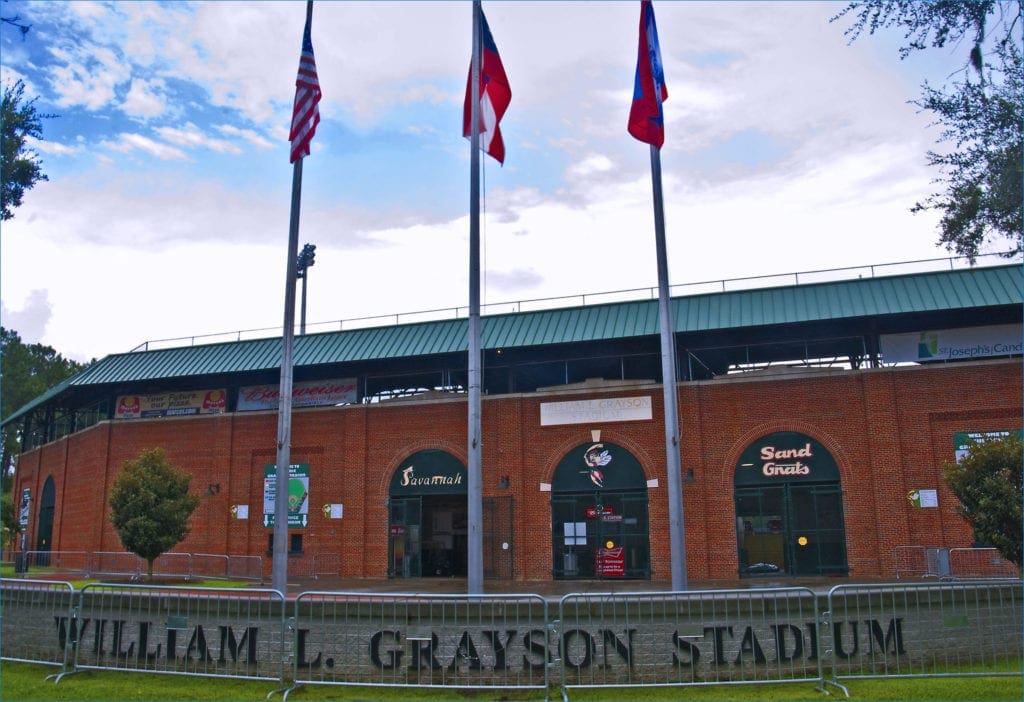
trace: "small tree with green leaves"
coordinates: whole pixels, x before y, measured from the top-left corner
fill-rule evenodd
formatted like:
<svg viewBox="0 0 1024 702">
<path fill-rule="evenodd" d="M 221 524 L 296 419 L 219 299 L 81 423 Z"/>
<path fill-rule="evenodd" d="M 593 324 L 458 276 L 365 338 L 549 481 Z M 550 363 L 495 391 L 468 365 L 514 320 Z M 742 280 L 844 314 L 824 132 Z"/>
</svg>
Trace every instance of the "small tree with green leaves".
<svg viewBox="0 0 1024 702">
<path fill-rule="evenodd" d="M 1005 437 L 989 439 L 974 443 L 960 463 L 946 462 L 943 467 L 946 482 L 960 502 L 958 512 L 973 526 L 975 538 L 996 548 L 1003 557 L 1020 567 L 1022 563 L 1022 464 L 1024 449 L 1020 435 L 1011 434 Z"/>
<path fill-rule="evenodd" d="M 124 547 L 147 561 L 147 577 L 152 580 L 154 560 L 182 541 L 188 533 L 188 519 L 199 503 L 199 498 L 188 493 L 191 476 L 174 468 L 166 459 L 162 448 L 143 450 L 136 459 L 126 462 L 113 485 L 110 498 L 111 520 Z"/>
</svg>

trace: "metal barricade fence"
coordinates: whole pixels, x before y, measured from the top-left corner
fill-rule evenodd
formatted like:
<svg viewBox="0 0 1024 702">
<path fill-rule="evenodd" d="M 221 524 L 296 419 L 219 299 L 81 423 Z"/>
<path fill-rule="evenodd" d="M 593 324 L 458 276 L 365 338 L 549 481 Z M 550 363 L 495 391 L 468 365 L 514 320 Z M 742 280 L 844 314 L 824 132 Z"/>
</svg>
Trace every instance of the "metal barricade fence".
<svg viewBox="0 0 1024 702">
<path fill-rule="evenodd" d="M 894 558 L 896 578 L 901 579 L 909 577 L 923 577 L 927 572 L 927 562 L 924 546 L 899 546 L 894 548 Z"/>
<path fill-rule="evenodd" d="M 341 554 L 335 553 L 319 553 L 314 555 L 312 578 L 317 579 L 321 576 L 337 576 L 341 571 Z"/>
<path fill-rule="evenodd" d="M 208 577 L 227 578 L 229 573 L 229 556 L 225 554 L 192 554 L 192 574 L 196 577 Z"/>
<path fill-rule="evenodd" d="M 566 595 L 560 600 L 557 631 L 564 692 L 571 688 L 708 685 L 713 684 L 824 681 L 818 650 L 818 626 L 817 599 L 812 589 L 796 588 L 670 592 L 588 593 Z"/>
<path fill-rule="evenodd" d="M 75 637 L 73 619 L 75 593 L 71 583 L 39 580 L 0 578 L 0 659 L 36 663 L 61 667 L 61 673 L 67 672 L 71 661 L 71 646 Z"/>
<path fill-rule="evenodd" d="M 262 583 L 264 582 L 263 566 L 263 557 L 257 556 L 222 554 L 198 554 L 191 554 L 193 575 L 197 577 L 213 577 L 246 580 Z"/>
<path fill-rule="evenodd" d="M 235 555 L 228 554 L 228 577 L 233 578 L 256 581 L 262 584 L 265 580 L 264 575 L 264 564 L 262 556 Z"/>
<path fill-rule="evenodd" d="M 280 592 L 272 590 L 89 584 L 82 588 L 76 615 L 77 638 L 73 665 L 75 669 L 104 669 L 283 681 L 289 672 L 284 599 Z"/>
<path fill-rule="evenodd" d="M 191 579 L 193 572 L 192 554 L 181 552 L 171 552 L 160 555 L 154 560 L 153 569 L 154 575 L 177 577 L 183 577 L 186 582 Z M 143 561 L 143 569 L 145 569 L 145 561 Z"/>
<path fill-rule="evenodd" d="M 295 684 L 496 689 L 548 689 L 552 645 L 549 635 L 547 600 L 536 594 L 468 595 L 343 593 L 314 591 L 301 593 L 295 602 L 294 631 Z"/>
<path fill-rule="evenodd" d="M 146 563 L 138 556 L 133 553 L 121 551 L 122 552 L 91 552 L 89 576 L 126 576 L 137 578 L 144 572 Z"/>
<path fill-rule="evenodd" d="M 894 549 L 894 557 L 897 579 L 903 579 L 909 577 L 933 577 L 941 579 L 946 579 L 952 577 L 950 560 L 950 549 L 942 547 L 908 546 L 901 546 Z"/>
<path fill-rule="evenodd" d="M 82 551 L 18 551 L 13 553 L 14 571 L 20 577 L 29 577 L 33 572 L 60 573 L 73 573 L 88 574 L 90 553 Z"/>
<path fill-rule="evenodd" d="M 950 568 L 952 576 L 959 579 L 1018 578 L 1022 575 L 1020 569 L 1011 562 L 1003 558 L 996 548 L 953 548 L 949 550 Z"/>
<path fill-rule="evenodd" d="M 85 551 L 55 551 L 50 554 L 49 562 L 49 566 L 53 571 L 61 573 L 72 573 L 87 574 L 90 568 L 89 561 L 89 553 Z"/>
<path fill-rule="evenodd" d="M 827 595 L 827 636 L 822 636 L 832 680 L 873 677 L 1002 675 L 1020 676 L 1022 671 L 1021 608 L 1022 587 L 1019 580 L 1001 582 L 997 581 L 878 585 L 874 586 L 840 585 L 832 588 Z"/>
</svg>

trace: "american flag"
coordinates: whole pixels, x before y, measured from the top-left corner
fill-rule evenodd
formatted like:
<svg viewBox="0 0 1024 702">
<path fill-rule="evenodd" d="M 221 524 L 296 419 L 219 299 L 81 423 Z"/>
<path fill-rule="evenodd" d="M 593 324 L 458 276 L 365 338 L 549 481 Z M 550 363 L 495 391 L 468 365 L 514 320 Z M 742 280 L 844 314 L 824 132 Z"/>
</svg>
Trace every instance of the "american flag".
<svg viewBox="0 0 1024 702">
<path fill-rule="evenodd" d="M 311 38 L 311 14 L 307 19 L 304 31 L 302 49 L 296 82 L 296 90 L 290 134 L 291 148 L 291 164 L 310 154 L 310 144 L 320 119 L 318 105 L 322 96 L 319 84 Z"/>
</svg>

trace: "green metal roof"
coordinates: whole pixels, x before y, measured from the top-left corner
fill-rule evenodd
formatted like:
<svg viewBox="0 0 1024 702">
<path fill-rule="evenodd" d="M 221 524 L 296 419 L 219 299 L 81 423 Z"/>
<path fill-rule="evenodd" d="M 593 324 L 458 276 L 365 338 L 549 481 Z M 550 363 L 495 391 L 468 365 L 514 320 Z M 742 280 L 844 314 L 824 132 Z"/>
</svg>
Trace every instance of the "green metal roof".
<svg viewBox="0 0 1024 702">
<path fill-rule="evenodd" d="M 675 332 L 688 333 L 810 322 L 1024 304 L 1024 266 L 1014 265 L 966 269 L 683 296 L 671 299 Z M 272 338 L 125 353 L 107 356 L 4 419 L 5 424 L 74 387 L 273 370 L 280 368 L 281 338 Z M 640 300 L 539 311 L 506 313 L 481 318 L 482 348 L 516 348 L 658 335 L 658 300 Z M 293 358 L 296 367 L 467 352 L 467 319 L 455 319 L 296 336 Z"/>
</svg>

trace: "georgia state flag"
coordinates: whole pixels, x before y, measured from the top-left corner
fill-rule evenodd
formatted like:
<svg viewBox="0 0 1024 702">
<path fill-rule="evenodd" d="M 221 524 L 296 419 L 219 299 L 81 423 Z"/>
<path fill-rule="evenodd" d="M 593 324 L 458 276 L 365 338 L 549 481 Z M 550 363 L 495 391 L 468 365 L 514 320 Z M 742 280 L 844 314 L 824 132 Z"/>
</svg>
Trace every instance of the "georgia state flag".
<svg viewBox="0 0 1024 702">
<path fill-rule="evenodd" d="M 485 17 L 481 10 L 481 51 L 479 125 L 480 148 L 503 165 L 505 150 L 499 124 L 511 101 L 511 91 L 500 56 Z M 472 116 L 472 63 L 469 72 L 464 103 L 463 126 L 463 136 L 471 138 L 472 134 L 471 120 Z"/>
<path fill-rule="evenodd" d="M 664 126 L 663 103 L 668 97 L 652 3 L 648 0 L 642 0 L 641 5 L 638 52 L 633 99 L 629 116 L 628 132 L 637 139 L 652 145 L 660 149 L 664 141 Z"/>
</svg>

